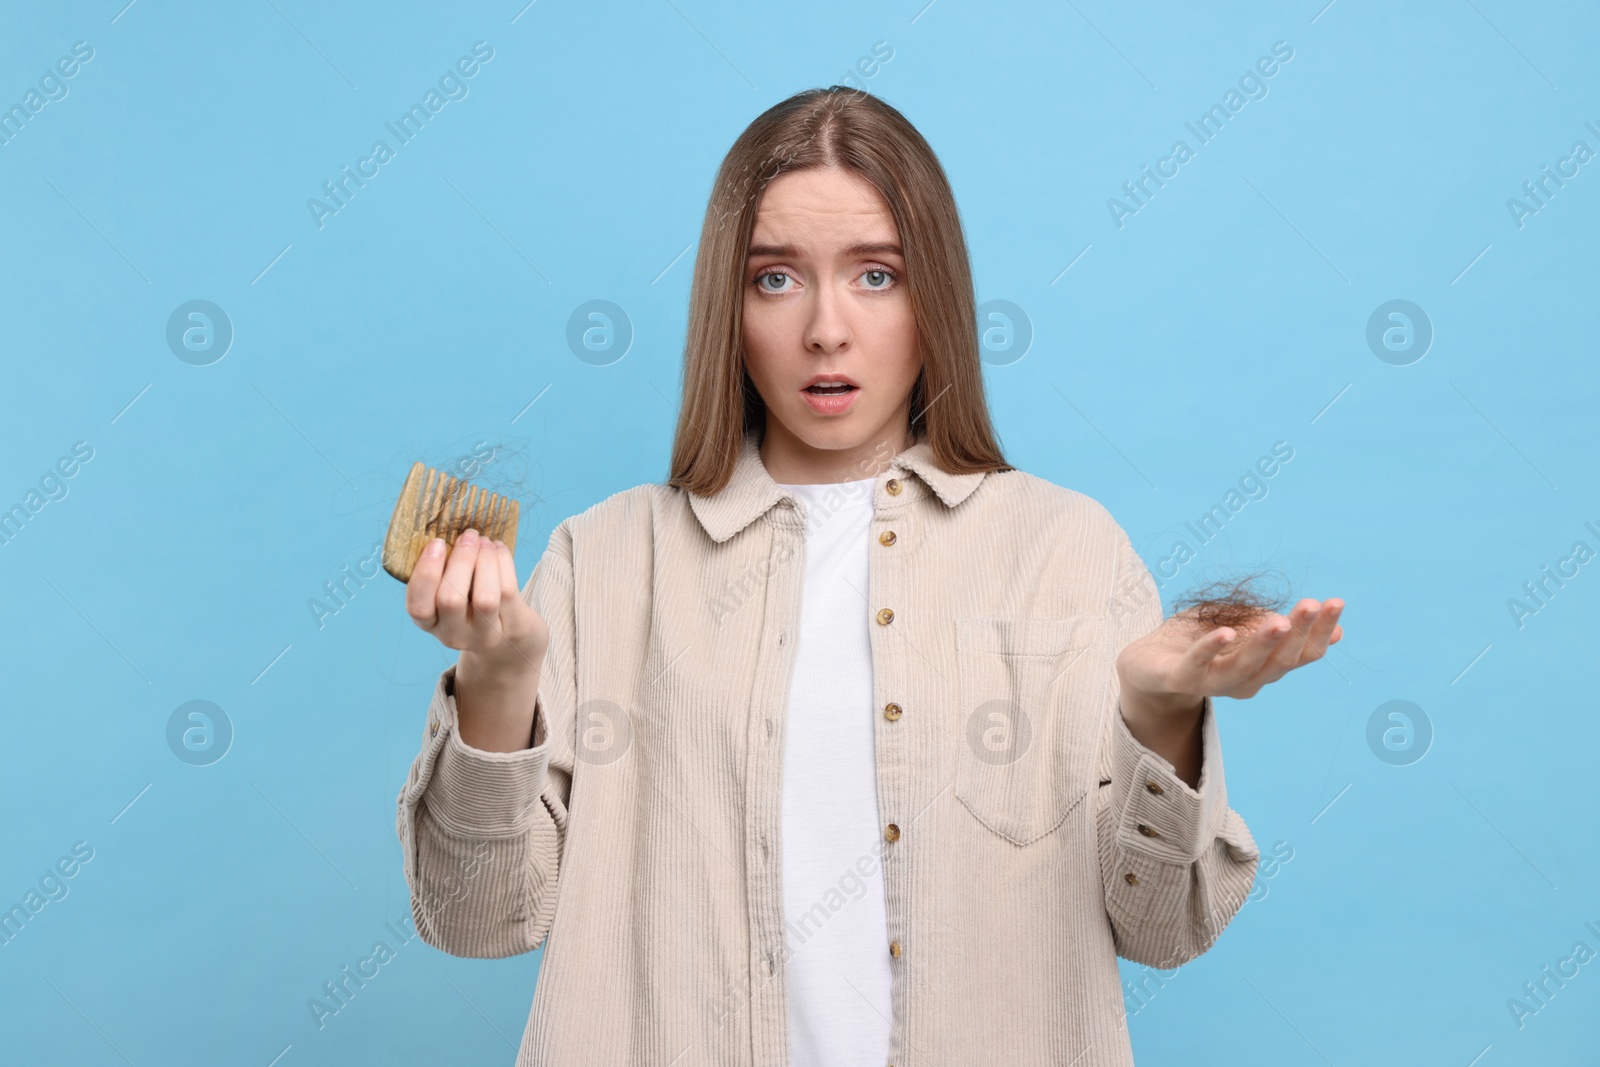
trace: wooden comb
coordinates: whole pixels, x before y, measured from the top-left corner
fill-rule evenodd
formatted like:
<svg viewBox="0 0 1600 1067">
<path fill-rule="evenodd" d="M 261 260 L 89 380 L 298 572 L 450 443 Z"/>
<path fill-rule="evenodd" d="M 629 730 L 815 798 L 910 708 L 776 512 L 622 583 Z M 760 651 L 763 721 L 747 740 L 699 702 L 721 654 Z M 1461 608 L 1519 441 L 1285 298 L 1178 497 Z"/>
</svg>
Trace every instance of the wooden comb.
<svg viewBox="0 0 1600 1067">
<path fill-rule="evenodd" d="M 435 537 L 442 537 L 449 547 L 468 527 L 476 529 L 486 539 L 500 540 L 514 550 L 519 517 L 518 501 L 470 484 L 416 461 L 403 485 L 389 524 L 382 552 L 382 565 L 387 572 L 402 582 L 408 582 L 423 548 Z"/>
</svg>

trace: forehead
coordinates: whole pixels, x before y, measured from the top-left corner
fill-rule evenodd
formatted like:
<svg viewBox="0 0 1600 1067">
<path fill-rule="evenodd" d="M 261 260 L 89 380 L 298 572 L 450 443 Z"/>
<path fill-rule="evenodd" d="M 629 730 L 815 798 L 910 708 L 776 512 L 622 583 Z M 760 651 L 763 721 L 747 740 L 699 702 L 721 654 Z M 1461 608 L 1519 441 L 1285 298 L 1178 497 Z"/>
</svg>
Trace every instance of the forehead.
<svg viewBox="0 0 1600 1067">
<path fill-rule="evenodd" d="M 873 186 L 858 175 L 840 168 L 816 168 L 781 175 L 766 186 L 759 204 L 751 243 L 803 243 L 806 239 L 823 240 L 830 238 L 891 242 L 898 239 L 898 232 L 887 204 Z"/>
</svg>

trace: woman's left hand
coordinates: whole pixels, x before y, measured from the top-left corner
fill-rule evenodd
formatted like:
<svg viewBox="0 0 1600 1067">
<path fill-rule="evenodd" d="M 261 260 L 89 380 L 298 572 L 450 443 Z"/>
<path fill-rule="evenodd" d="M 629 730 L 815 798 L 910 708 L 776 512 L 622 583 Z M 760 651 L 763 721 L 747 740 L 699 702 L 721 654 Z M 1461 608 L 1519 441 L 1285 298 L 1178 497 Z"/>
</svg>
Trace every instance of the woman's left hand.
<svg viewBox="0 0 1600 1067">
<path fill-rule="evenodd" d="M 1201 633 L 1193 616 L 1183 612 L 1166 619 L 1155 631 L 1130 643 L 1118 656 L 1116 663 L 1125 707 L 1177 712 L 1197 711 L 1203 696 L 1249 697 L 1297 667 L 1321 658 L 1330 644 L 1337 643 L 1344 634 L 1337 621 L 1344 605 L 1337 597 L 1320 602 L 1307 597 L 1299 601 L 1287 616 L 1273 612 L 1260 617 L 1243 633 L 1228 625 Z"/>
</svg>

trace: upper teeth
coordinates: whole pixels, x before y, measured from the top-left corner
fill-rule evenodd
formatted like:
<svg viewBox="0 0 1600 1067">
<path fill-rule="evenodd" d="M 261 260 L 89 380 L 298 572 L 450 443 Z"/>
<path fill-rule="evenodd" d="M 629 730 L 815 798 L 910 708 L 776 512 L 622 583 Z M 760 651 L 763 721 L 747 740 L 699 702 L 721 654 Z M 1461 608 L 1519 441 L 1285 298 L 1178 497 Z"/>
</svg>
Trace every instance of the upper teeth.
<svg viewBox="0 0 1600 1067">
<path fill-rule="evenodd" d="M 815 384 L 812 388 L 822 390 L 842 390 L 850 388 L 849 383 L 839 382 L 820 382 Z"/>
</svg>

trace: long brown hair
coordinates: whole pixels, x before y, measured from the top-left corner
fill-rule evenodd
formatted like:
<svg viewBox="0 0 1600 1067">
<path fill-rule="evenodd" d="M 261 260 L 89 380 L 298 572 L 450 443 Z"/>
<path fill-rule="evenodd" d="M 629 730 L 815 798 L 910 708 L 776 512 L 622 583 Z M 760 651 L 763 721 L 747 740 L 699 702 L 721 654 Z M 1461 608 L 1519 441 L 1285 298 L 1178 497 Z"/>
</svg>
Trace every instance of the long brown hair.
<svg viewBox="0 0 1600 1067">
<path fill-rule="evenodd" d="M 674 437 L 669 484 L 707 496 L 728 484 L 744 432 L 764 425 L 765 406 L 743 365 L 742 314 L 747 251 L 764 188 L 780 174 L 833 166 L 850 170 L 876 188 L 888 205 L 900 237 L 922 364 L 910 397 L 910 429 L 918 438 L 925 436 L 940 468 L 956 473 L 1012 470 L 1000 451 L 989 417 L 980 366 L 975 301 L 967 250 L 952 190 L 930 145 L 898 110 L 864 91 L 837 85 L 803 91 L 766 110 L 741 133 L 719 167 L 706 211 L 693 274 L 684 361 L 683 399 Z"/>
<path fill-rule="evenodd" d="M 898 110 L 864 91 L 837 85 L 800 92 L 765 111 L 742 132 L 719 167 L 704 219 L 692 282 L 684 363 L 683 399 L 676 426 L 668 485 L 710 496 L 729 482 L 744 432 L 763 425 L 766 408 L 743 365 L 742 316 L 747 249 L 763 191 L 779 174 L 835 165 L 853 172 L 877 189 L 892 213 L 907 264 L 906 277 L 923 364 L 910 397 L 910 429 L 920 438 L 925 436 L 941 469 L 957 473 L 1013 470 L 1002 455 L 989 418 L 981 373 L 974 294 L 966 245 L 952 190 L 930 145 Z M 1279 605 L 1253 589 L 1253 578 L 1206 587 L 1179 603 L 1203 631 L 1226 625 L 1248 630 Z"/>
</svg>

